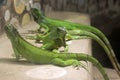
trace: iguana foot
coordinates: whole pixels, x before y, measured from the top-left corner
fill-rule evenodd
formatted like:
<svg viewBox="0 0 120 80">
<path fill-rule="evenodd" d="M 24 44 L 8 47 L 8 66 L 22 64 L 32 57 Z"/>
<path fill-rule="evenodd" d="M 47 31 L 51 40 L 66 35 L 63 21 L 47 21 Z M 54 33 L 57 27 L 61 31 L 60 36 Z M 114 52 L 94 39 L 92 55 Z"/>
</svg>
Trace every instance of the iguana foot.
<svg viewBox="0 0 120 80">
<path fill-rule="evenodd" d="M 80 68 L 81 67 L 85 69 L 86 70 L 88 69 L 86 68 L 87 66 L 81 62 L 76 60 L 73 64 L 73 67 L 77 69 L 75 70 L 79 70 Z"/>
<path fill-rule="evenodd" d="M 55 49 L 53 50 L 52 51 L 52 52 L 59 53 L 60 53 L 60 51 L 56 49 Z"/>
</svg>

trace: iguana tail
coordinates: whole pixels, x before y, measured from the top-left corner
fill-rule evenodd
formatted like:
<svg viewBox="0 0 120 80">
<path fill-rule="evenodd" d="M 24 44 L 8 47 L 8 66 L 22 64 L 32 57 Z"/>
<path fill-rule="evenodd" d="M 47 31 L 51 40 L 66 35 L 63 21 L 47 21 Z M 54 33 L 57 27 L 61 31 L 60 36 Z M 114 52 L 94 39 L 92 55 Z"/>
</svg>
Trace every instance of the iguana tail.
<svg viewBox="0 0 120 80">
<path fill-rule="evenodd" d="M 111 53 L 111 52 L 104 42 L 97 36 L 94 34 L 93 33 L 81 30 L 71 30 L 73 31 L 68 31 L 68 34 L 72 34 L 72 36 L 80 36 L 81 39 L 83 35 L 83 38 L 90 38 L 96 41 L 102 46 L 110 60 L 113 65 L 113 66 L 120 77 L 120 73 L 119 70 L 120 72 L 119 68 L 119 64 L 117 60 L 116 61 L 116 57 L 109 53 Z"/>
</svg>

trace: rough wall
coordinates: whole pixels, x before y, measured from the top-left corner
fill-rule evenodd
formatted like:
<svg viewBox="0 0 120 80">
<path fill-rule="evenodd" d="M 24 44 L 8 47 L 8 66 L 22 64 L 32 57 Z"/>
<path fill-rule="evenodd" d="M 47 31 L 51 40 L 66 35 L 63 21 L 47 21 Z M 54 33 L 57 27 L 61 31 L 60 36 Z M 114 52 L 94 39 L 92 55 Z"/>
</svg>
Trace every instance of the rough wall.
<svg viewBox="0 0 120 80">
<path fill-rule="evenodd" d="M 120 0 L 44 0 L 45 4 L 46 4 L 52 7 L 53 9 L 53 10 L 68 11 L 72 11 L 83 12 L 88 13 L 92 15 L 104 13 L 106 12 L 106 13 L 110 11 L 114 12 L 118 12 L 116 13 L 120 12 L 119 8 L 120 10 Z"/>
<path fill-rule="evenodd" d="M 32 19 L 31 15 L 30 14 L 30 7 L 35 7 L 40 9 L 40 0 L 33 0 L 35 1 L 31 0 L 0 0 L 0 32 L 1 34 L 4 30 L 3 27 L 5 23 L 11 23 L 18 26 L 23 26 L 30 22 Z"/>
</svg>

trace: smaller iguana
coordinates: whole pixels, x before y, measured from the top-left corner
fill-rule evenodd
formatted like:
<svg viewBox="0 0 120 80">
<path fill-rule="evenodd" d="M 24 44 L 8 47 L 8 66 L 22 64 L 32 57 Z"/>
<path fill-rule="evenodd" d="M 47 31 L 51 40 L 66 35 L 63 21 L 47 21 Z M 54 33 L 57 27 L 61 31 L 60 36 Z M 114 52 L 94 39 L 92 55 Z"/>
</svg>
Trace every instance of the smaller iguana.
<svg viewBox="0 0 120 80">
<path fill-rule="evenodd" d="M 65 36 L 66 38 L 67 31 L 62 27 L 56 27 L 56 29 L 55 27 L 53 31 L 52 29 L 49 33 L 43 35 L 41 34 L 36 34 L 36 36 L 28 36 L 26 37 L 30 39 L 34 39 L 37 41 L 35 42 L 40 42 L 41 41 L 43 45 L 42 44 L 41 48 L 47 50 L 60 52 L 57 50 L 61 47 L 64 47 L 64 52 L 67 52 L 68 51 L 68 47 L 66 43 Z"/>
</svg>

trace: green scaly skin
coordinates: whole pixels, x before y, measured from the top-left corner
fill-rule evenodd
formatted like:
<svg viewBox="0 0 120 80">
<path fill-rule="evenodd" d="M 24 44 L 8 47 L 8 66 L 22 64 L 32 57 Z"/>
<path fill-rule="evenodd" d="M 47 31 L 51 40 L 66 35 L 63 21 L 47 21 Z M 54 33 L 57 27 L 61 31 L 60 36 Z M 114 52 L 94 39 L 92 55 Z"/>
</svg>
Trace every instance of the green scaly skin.
<svg viewBox="0 0 120 80">
<path fill-rule="evenodd" d="M 52 51 L 55 51 L 56 49 L 56 51 L 61 47 L 63 46 L 65 48 L 64 51 L 65 53 L 67 50 L 67 46 L 65 42 L 65 36 L 67 32 L 66 31 L 66 30 L 60 27 L 58 27 L 56 28 L 50 32 L 44 35 L 42 35 L 38 34 L 37 39 L 38 40 L 42 40 L 43 44 L 44 45 L 40 48 Z M 59 51 L 58 50 L 58 52 L 59 52 Z"/>
<path fill-rule="evenodd" d="M 30 62 L 40 64 L 53 64 L 59 66 L 63 66 L 63 67 L 67 66 L 74 65 L 74 64 L 78 66 L 79 64 L 80 66 L 80 62 L 78 61 L 88 61 L 92 63 L 96 66 L 103 76 L 104 78 L 104 80 L 109 80 L 109 79 L 105 71 L 102 66 L 96 59 L 89 55 L 84 54 L 80 53 L 82 54 L 64 53 L 60 53 L 60 54 L 45 50 L 32 45 L 26 41 L 20 36 L 18 32 L 14 27 L 13 25 L 5 25 L 5 28 L 4 26 L 7 35 L 10 40 L 14 51 L 16 56 L 16 58 L 18 61 L 20 56 L 21 56 L 25 58 Z"/>
<path fill-rule="evenodd" d="M 74 23 L 73 23 L 66 21 L 55 19 L 49 18 L 42 14 L 44 13 L 40 12 L 41 11 L 35 8 L 32 8 L 31 11 L 31 15 L 32 13 L 34 20 L 41 26 L 39 27 L 44 27 L 46 29 L 45 33 L 50 32 L 48 31 L 54 30 L 55 27 L 59 27 L 59 26 L 63 27 L 67 30 L 69 35 L 74 38 L 74 36 L 77 40 L 76 36 L 85 36 L 87 38 L 91 38 L 95 40 L 103 47 L 111 61 L 113 65 L 113 66 L 117 72 L 120 77 L 120 71 L 119 73 L 120 69 L 120 66 L 117 60 L 113 50 L 107 38 L 106 37 L 101 31 L 94 27 L 87 25 L 80 24 Z M 81 38 L 83 37 L 79 37 L 77 38 Z M 101 43 L 103 44 L 100 44 Z"/>
</svg>

